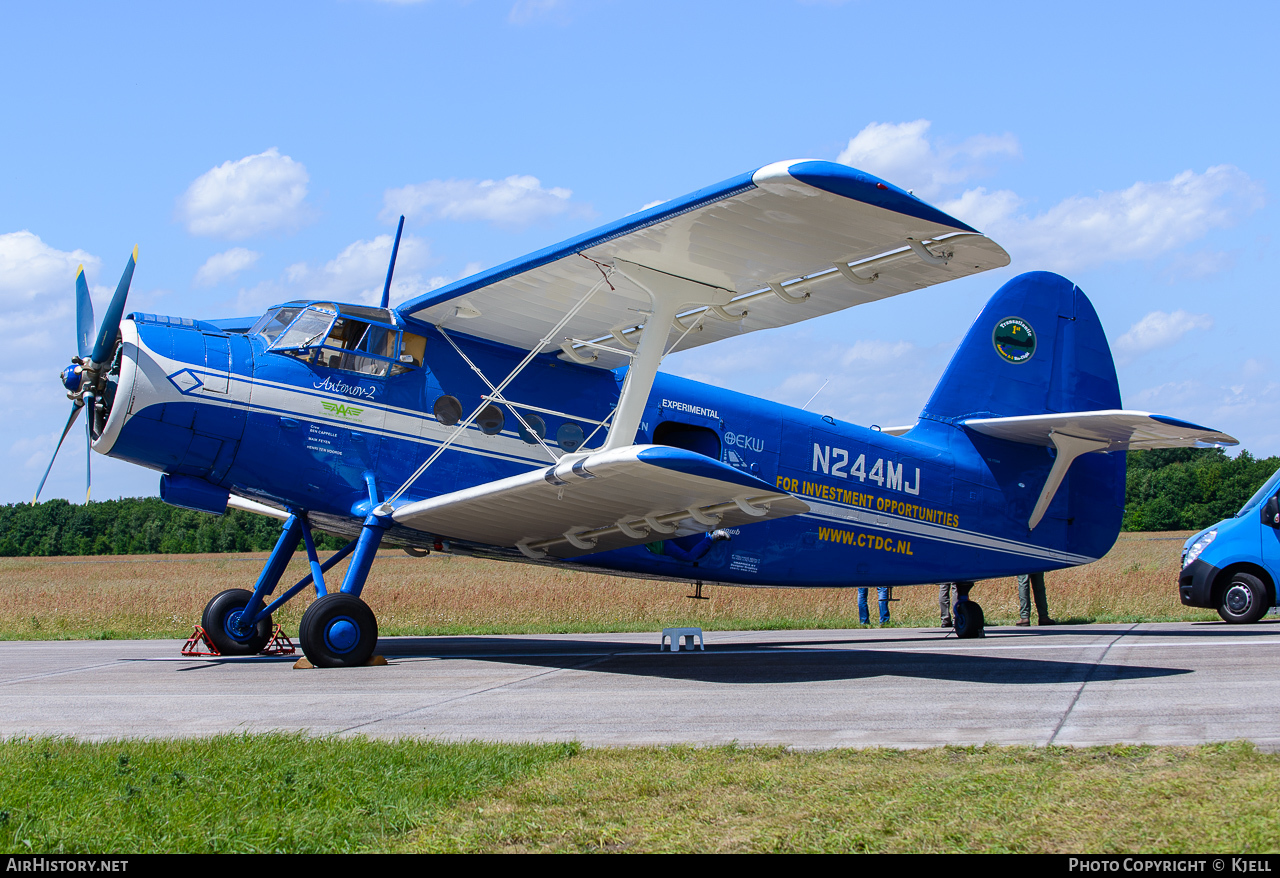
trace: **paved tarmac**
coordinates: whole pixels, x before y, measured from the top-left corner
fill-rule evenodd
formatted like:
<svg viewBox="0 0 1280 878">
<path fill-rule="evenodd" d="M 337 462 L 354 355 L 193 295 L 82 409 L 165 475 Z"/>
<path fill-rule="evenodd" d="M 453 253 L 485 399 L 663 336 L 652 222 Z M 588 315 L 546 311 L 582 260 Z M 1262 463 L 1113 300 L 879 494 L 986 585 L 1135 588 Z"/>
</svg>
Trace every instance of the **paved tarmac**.
<svg viewBox="0 0 1280 878">
<path fill-rule="evenodd" d="M 659 653 L 658 634 L 626 634 L 383 638 L 378 647 L 388 666 L 330 670 L 292 668 L 295 658 L 185 659 L 177 641 L 0 642 L 0 736 L 66 735 L 86 738 L 195 736 L 221 732 L 301 731 L 312 734 L 506 741 L 580 741 L 587 745 L 696 744 L 781 744 L 804 748 L 973 744 L 1089 745 L 1125 742 L 1179 745 L 1246 738 L 1269 750 L 1280 750 L 1280 621 L 1270 618 L 1252 626 L 1194 623 L 989 628 L 985 639 L 960 641 L 938 629 L 707 632 L 706 652 Z"/>
</svg>

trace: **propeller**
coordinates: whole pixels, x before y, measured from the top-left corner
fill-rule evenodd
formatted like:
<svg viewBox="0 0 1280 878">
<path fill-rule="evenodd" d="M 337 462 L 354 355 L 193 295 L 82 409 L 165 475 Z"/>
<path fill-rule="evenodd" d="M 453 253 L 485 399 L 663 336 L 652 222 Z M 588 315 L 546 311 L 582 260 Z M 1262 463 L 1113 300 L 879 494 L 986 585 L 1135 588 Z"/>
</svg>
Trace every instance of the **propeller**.
<svg viewBox="0 0 1280 878">
<path fill-rule="evenodd" d="M 139 251 L 135 246 L 95 336 L 93 307 L 84 273 L 83 264 L 79 267 L 76 278 L 76 332 L 77 354 L 59 376 L 74 406 L 49 463 L 33 497 L 32 504 L 37 502 L 62 444 L 81 411 L 87 409 L 86 422 L 86 503 L 89 499 L 91 488 L 91 460 L 96 399 L 100 397 L 106 383 L 106 373 L 115 350 L 115 345 Z"/>
</svg>

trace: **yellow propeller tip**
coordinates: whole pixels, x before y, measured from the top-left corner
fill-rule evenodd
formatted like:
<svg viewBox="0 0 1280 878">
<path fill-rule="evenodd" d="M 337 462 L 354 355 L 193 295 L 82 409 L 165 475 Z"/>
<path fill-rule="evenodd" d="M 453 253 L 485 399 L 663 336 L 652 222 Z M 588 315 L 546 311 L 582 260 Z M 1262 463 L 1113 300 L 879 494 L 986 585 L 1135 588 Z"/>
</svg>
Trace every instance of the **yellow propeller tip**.
<svg viewBox="0 0 1280 878">
<path fill-rule="evenodd" d="M 134 246 L 132 256 L 133 260 L 136 264 L 138 260 L 138 245 Z"/>
<path fill-rule="evenodd" d="M 78 268 L 77 275 L 77 277 L 84 274 L 84 268 L 83 264 L 80 264 Z"/>
</svg>

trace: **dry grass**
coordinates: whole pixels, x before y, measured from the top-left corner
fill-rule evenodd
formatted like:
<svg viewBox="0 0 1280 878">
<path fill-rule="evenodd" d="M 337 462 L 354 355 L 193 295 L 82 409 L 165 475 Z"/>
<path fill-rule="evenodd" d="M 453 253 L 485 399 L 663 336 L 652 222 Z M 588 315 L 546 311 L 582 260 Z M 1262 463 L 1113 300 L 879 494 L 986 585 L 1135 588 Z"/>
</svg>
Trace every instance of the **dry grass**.
<svg viewBox="0 0 1280 878">
<path fill-rule="evenodd" d="M 392 551 L 380 553 L 364 593 L 386 634 L 501 633 L 647 630 L 683 623 L 721 630 L 802 627 L 856 627 L 857 597 L 855 589 L 749 589 L 707 586 L 705 602 L 689 600 L 691 585 L 616 578 L 605 575 L 438 555 L 418 560 Z M 187 637 L 211 595 L 230 587 L 251 588 L 265 555 L 0 559 L 0 639 Z M 1105 558 L 1089 566 L 1047 575 L 1051 613 L 1065 621 L 1150 621 L 1216 618 L 1212 613 L 1180 606 L 1176 585 L 1180 545 L 1188 533 L 1125 533 Z M 894 623 L 912 627 L 938 624 L 937 589 L 923 586 L 895 589 Z M 992 624 L 1009 624 L 1017 618 L 1016 584 L 1013 579 L 983 581 L 973 592 Z M 276 618 L 295 633 L 308 596 L 293 600 Z M 284 578 L 291 584 L 306 574 L 305 560 L 294 560 Z M 330 576 L 336 582 L 340 565 Z"/>
</svg>

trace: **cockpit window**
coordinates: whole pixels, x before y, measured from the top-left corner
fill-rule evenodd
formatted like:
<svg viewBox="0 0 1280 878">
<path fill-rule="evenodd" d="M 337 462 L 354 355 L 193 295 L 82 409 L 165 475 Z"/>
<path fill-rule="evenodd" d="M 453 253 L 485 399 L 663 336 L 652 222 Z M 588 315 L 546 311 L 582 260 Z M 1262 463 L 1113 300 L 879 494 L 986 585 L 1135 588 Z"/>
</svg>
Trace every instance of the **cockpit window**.
<svg viewBox="0 0 1280 878">
<path fill-rule="evenodd" d="M 270 343 L 274 342 L 276 338 L 294 319 L 303 310 L 299 307 L 283 307 L 270 310 L 251 328 L 249 334 L 261 334 Z"/>
<path fill-rule="evenodd" d="M 399 374 L 422 365 L 426 339 L 419 335 L 404 333 L 395 326 L 382 323 L 380 319 L 393 320 L 391 312 L 367 307 L 314 304 L 283 306 L 273 309 L 257 322 L 251 331 L 269 340 L 271 350 L 305 359 L 324 367 L 376 377 Z"/>
<path fill-rule="evenodd" d="M 336 316 L 336 309 L 330 310 L 331 306 L 313 306 L 305 308 L 284 332 L 279 334 L 272 345 L 274 350 L 291 349 L 300 351 L 308 349 L 317 344 L 327 333 Z"/>
</svg>

